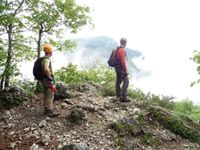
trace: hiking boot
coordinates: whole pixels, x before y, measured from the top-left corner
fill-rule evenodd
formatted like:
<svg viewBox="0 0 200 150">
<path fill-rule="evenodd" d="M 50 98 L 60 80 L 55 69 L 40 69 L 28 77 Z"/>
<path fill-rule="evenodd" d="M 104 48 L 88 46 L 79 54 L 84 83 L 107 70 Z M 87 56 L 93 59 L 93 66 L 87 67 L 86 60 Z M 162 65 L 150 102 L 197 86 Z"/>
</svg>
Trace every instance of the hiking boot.
<svg viewBox="0 0 200 150">
<path fill-rule="evenodd" d="M 121 96 L 116 96 L 117 99 L 121 99 Z"/>
<path fill-rule="evenodd" d="M 125 97 L 121 97 L 120 100 L 122 102 L 130 102 L 131 100 L 129 98 Z"/>
<path fill-rule="evenodd" d="M 120 98 L 118 97 L 111 97 L 111 100 L 114 102 L 116 102 L 120 100 Z"/>
<path fill-rule="evenodd" d="M 60 115 L 60 113 L 54 110 L 50 110 L 46 109 L 45 110 L 44 114 L 51 118 L 56 117 Z"/>
</svg>

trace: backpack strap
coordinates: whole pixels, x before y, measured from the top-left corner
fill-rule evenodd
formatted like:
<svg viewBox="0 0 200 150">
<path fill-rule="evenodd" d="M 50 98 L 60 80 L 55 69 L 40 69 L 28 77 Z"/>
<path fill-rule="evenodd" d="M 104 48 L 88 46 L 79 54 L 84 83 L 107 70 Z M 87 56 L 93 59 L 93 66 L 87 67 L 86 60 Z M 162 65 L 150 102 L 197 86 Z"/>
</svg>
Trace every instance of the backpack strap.
<svg viewBox="0 0 200 150">
<path fill-rule="evenodd" d="M 42 59 L 42 60 L 46 58 L 49 59 L 49 58 L 50 57 L 45 56 L 41 57 Z"/>
</svg>

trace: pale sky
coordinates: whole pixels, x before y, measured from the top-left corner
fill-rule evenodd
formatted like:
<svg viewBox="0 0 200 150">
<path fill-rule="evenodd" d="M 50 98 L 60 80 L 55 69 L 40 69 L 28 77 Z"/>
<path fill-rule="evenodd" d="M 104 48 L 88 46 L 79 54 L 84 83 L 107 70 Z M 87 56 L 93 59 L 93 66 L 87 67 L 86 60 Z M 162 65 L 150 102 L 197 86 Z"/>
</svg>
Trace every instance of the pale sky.
<svg viewBox="0 0 200 150">
<path fill-rule="evenodd" d="M 151 77 L 133 81 L 132 83 L 134 88 L 138 87 L 147 92 L 150 91 L 151 93 L 163 95 L 174 96 L 180 99 L 188 98 L 192 100 L 196 103 L 200 104 L 200 85 L 197 85 L 191 88 L 190 83 L 198 78 L 196 70 L 196 65 L 189 58 L 193 56 L 193 50 L 200 50 L 200 1 L 198 0 L 78 0 L 77 2 L 88 5 L 94 10 L 92 14 L 94 25 L 96 29 L 92 30 L 85 28 L 75 36 L 82 37 L 89 36 L 106 35 L 111 37 L 118 41 L 119 41 L 120 37 L 127 37 L 128 41 L 127 46 L 132 49 L 141 51 L 145 57 L 145 61 L 135 60 L 135 63 L 142 68 L 150 69 L 152 73 Z"/>
</svg>

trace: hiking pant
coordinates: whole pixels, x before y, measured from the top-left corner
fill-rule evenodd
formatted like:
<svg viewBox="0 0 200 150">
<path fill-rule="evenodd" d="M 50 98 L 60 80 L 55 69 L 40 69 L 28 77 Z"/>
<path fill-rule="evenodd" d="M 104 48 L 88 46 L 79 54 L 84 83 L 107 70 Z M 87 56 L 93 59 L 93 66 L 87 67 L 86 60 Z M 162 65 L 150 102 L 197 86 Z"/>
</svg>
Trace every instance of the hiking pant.
<svg viewBox="0 0 200 150">
<path fill-rule="evenodd" d="M 127 96 L 127 91 L 129 83 L 129 80 L 127 74 L 123 71 L 118 71 L 116 68 L 116 93 L 117 97 L 119 97 L 126 98 Z M 121 87 L 122 81 L 123 82 L 122 89 Z"/>
<path fill-rule="evenodd" d="M 48 108 L 51 107 L 52 107 L 53 103 L 54 95 L 53 91 L 50 89 L 46 81 L 44 80 L 42 80 L 41 83 L 44 89 L 44 93 L 43 91 L 44 95 L 44 106 Z"/>
</svg>

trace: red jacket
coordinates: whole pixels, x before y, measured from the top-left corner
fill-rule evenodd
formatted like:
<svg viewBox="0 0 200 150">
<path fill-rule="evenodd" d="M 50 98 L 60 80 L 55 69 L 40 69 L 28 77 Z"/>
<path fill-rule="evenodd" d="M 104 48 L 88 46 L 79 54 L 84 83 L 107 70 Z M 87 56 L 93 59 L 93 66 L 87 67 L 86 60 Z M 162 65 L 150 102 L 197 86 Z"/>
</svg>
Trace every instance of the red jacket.
<svg viewBox="0 0 200 150">
<path fill-rule="evenodd" d="M 121 48 L 118 50 L 117 57 L 119 60 L 120 58 L 121 65 L 123 70 L 126 71 L 127 71 L 126 61 L 126 57 L 125 59 L 126 55 L 125 48 Z"/>
</svg>

